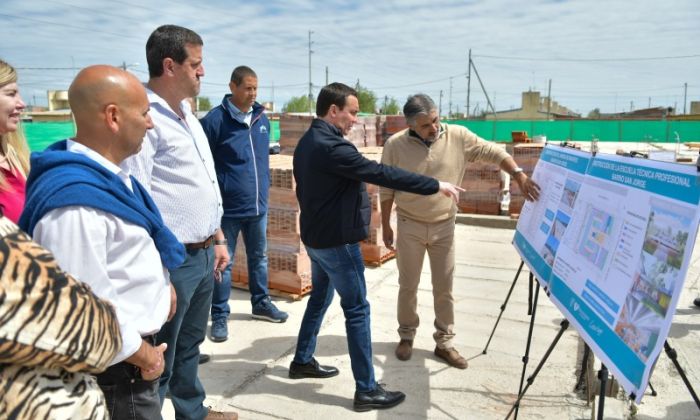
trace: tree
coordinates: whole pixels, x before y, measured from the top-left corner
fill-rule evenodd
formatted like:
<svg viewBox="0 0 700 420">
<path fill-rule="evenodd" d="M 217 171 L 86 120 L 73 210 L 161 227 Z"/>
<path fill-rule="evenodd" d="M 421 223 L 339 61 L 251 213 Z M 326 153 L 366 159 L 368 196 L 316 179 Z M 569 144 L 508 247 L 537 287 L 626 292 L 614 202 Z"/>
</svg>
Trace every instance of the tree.
<svg viewBox="0 0 700 420">
<path fill-rule="evenodd" d="M 399 115 L 400 111 L 400 106 L 398 102 L 395 98 L 391 97 L 386 104 L 385 110 L 384 108 L 383 110 L 383 114 L 388 115 Z"/>
<path fill-rule="evenodd" d="M 367 113 L 376 113 L 376 95 L 371 91 L 359 85 L 359 79 L 354 89 L 357 91 L 360 110 L 360 112 Z"/>
<path fill-rule="evenodd" d="M 282 112 L 308 112 L 311 110 L 315 110 L 316 105 L 315 101 L 311 101 L 311 105 L 309 105 L 309 98 L 305 95 L 301 95 L 303 96 L 293 97 L 287 102 L 283 108 Z"/>
<path fill-rule="evenodd" d="M 587 117 L 592 119 L 596 119 L 600 118 L 600 110 L 599 108 L 595 108 L 589 112 Z"/>
<path fill-rule="evenodd" d="M 199 96 L 201 97 L 197 97 L 198 109 L 198 111 L 208 111 L 212 108 L 210 100 L 208 97 L 203 97 Z"/>
</svg>

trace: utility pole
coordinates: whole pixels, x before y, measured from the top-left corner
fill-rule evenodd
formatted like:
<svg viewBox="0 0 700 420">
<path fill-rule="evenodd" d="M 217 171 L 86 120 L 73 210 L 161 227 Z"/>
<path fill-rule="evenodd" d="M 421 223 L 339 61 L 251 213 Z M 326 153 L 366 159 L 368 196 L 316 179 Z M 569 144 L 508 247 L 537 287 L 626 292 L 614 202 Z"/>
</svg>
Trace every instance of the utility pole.
<svg viewBox="0 0 700 420">
<path fill-rule="evenodd" d="M 442 104 L 443 94 L 443 90 L 440 90 L 439 99 L 438 117 L 438 119 L 440 119 L 442 114 Z"/>
<path fill-rule="evenodd" d="M 651 108 L 651 97 L 649 97 L 648 100 L 648 108 Z"/>
<path fill-rule="evenodd" d="M 329 69 L 327 65 L 325 68 L 325 85 L 327 86 L 329 83 Z"/>
<path fill-rule="evenodd" d="M 687 83 L 688 82 L 684 83 L 684 104 L 683 113 L 685 116 L 687 109 L 686 111 L 687 95 Z"/>
<path fill-rule="evenodd" d="M 466 119 L 469 119 L 470 115 L 470 88 L 471 68 L 472 64 L 471 55 L 471 49 L 469 49 L 468 62 L 467 83 L 467 89 L 466 110 L 466 116 L 465 114 Z"/>
<path fill-rule="evenodd" d="M 271 94 L 272 112 L 275 112 L 275 104 L 274 87 L 274 81 L 272 81 L 271 88 Z"/>
<path fill-rule="evenodd" d="M 547 120 L 551 119 L 550 118 L 551 104 L 551 79 L 549 79 L 548 87 L 547 102 Z"/>
<path fill-rule="evenodd" d="M 494 105 L 493 105 L 485 88 L 476 68 L 470 58 L 471 67 L 469 68 L 473 68 L 475 74 L 484 94 L 487 100 L 487 103 L 491 109 L 493 113 L 495 119 L 497 115 L 495 109 Z M 495 104 L 495 92 L 494 95 L 494 99 L 493 103 Z"/>
<path fill-rule="evenodd" d="M 386 108 L 387 107 L 388 95 L 385 95 L 384 99 L 383 114 L 386 115 L 387 115 Z"/>
<path fill-rule="evenodd" d="M 312 85 L 311 61 L 311 56 L 313 52 L 311 48 L 312 44 L 311 37 L 313 31 L 309 30 L 308 33 L 308 71 L 309 75 L 308 78 L 309 82 L 308 86 L 309 114 L 312 114 L 312 104 L 313 100 Z"/>
<path fill-rule="evenodd" d="M 449 92 L 449 105 L 448 118 L 451 118 L 452 112 L 452 99 L 453 77 L 450 77 Z"/>
</svg>

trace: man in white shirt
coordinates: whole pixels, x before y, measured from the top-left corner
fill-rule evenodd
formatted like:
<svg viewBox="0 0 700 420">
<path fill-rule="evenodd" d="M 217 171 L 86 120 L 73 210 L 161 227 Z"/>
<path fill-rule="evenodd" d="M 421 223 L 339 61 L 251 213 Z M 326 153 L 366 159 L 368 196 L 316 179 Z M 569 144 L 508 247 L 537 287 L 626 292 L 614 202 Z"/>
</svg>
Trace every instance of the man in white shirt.
<svg viewBox="0 0 700 420">
<path fill-rule="evenodd" d="M 146 51 L 150 78 L 146 85 L 154 127 L 146 133 L 141 151 L 127 162 L 133 174 L 149 191 L 162 214 L 165 223 L 186 247 L 186 259 L 182 266 L 170 271 L 170 278 L 177 292 L 177 311 L 172 320 L 164 325 L 158 335 L 158 341 L 169 344 L 165 356 L 165 368 L 160 380 L 160 396 L 162 402 L 168 390 L 177 418 L 198 419 L 208 418 L 235 419 L 237 413 L 222 413 L 209 410 L 204 406 L 205 392 L 198 376 L 199 346 L 205 338 L 214 282 L 229 261 L 225 237 L 220 228 L 223 211 L 221 196 L 206 135 L 191 109 L 187 98 L 198 96 L 203 69 L 202 62 L 202 38 L 189 29 L 174 25 L 165 25 L 156 29 L 147 40 Z"/>
<path fill-rule="evenodd" d="M 165 344 L 156 346 L 155 335 L 175 311 L 175 291 L 170 284 L 166 267 L 178 267 L 184 259 L 184 248 L 165 226 L 155 205 L 141 185 L 130 177 L 122 162 L 139 151 L 145 131 L 153 126 L 149 113 L 149 105 L 144 88 L 136 78 L 123 70 L 108 66 L 92 66 L 81 71 L 69 88 L 69 99 L 77 127 L 76 137 L 62 141 L 31 157 L 34 166 L 27 183 L 27 206 L 19 223 L 41 244 L 53 252 L 62 267 L 94 290 L 95 294 L 110 301 L 116 309 L 123 345 L 107 370 L 97 376 L 99 386 L 103 390 L 112 419 L 151 419 L 160 417 L 160 404 L 157 379 L 163 371 Z"/>
</svg>

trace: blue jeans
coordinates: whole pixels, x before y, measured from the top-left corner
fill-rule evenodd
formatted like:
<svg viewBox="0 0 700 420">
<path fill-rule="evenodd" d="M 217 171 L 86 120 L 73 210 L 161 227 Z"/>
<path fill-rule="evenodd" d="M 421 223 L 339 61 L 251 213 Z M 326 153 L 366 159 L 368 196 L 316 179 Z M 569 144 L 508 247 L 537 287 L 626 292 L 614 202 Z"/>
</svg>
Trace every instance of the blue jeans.
<svg viewBox="0 0 700 420">
<path fill-rule="evenodd" d="M 372 357 L 372 348 L 370 324 L 370 305 L 366 298 L 366 287 L 364 275 L 364 265 L 359 243 L 323 249 L 306 248 L 312 264 L 312 289 L 301 325 L 294 359 L 296 363 L 305 364 L 310 362 L 314 353 L 318 336 L 324 315 L 333 298 L 334 290 L 338 292 L 346 321 L 346 333 L 352 370 L 356 385 L 356 390 L 360 392 L 373 391 L 376 387 Z"/>
<path fill-rule="evenodd" d="M 170 280 L 177 292 L 177 309 L 173 318 L 163 326 L 157 335 L 157 343 L 167 343 L 168 347 L 165 353 L 165 368 L 160 380 L 159 394 L 162 405 L 166 393 L 169 389 L 177 419 L 203 419 L 209 411 L 203 406 L 205 391 L 198 377 L 199 347 L 205 337 L 214 280 L 214 248 L 210 247 L 206 249 L 186 250 L 186 259 L 180 267 L 170 271 Z"/>
<path fill-rule="evenodd" d="M 146 381 L 142 379 L 137 367 L 126 362 L 121 362 L 96 375 L 98 384 L 104 394 L 110 420 L 127 420 L 156 419 L 160 418 L 161 408 L 158 392 L 158 380 Z"/>
<path fill-rule="evenodd" d="M 252 307 L 263 299 L 269 296 L 268 283 L 268 269 L 266 233 L 267 221 L 267 213 L 263 215 L 240 218 L 222 218 L 221 228 L 228 242 L 228 249 L 230 261 L 222 274 L 222 282 L 215 282 L 212 300 L 211 313 L 212 320 L 222 319 L 228 319 L 230 312 L 230 307 L 228 302 L 231 292 L 231 271 L 233 264 L 237 237 L 241 232 L 246 249 L 248 272 L 248 278 Z"/>
</svg>

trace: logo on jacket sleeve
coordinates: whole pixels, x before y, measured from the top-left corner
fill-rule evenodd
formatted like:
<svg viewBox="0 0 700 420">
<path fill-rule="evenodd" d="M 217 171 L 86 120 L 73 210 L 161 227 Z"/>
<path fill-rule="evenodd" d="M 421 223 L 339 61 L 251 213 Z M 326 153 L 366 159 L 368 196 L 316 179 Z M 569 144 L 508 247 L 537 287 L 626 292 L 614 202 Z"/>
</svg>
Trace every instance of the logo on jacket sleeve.
<svg viewBox="0 0 700 420">
<path fill-rule="evenodd" d="M 267 126 L 261 125 L 260 128 L 260 133 L 262 134 L 266 134 L 268 131 L 266 127 Z"/>
</svg>

